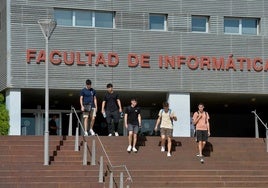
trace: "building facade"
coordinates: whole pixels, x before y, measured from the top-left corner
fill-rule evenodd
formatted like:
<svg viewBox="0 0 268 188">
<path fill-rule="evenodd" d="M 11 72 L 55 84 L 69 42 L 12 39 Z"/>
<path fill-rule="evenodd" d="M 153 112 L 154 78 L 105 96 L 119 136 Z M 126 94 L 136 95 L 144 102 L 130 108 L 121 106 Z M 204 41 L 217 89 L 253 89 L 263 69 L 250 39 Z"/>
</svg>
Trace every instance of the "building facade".
<svg viewBox="0 0 268 188">
<path fill-rule="evenodd" d="M 212 0 L 168 0 L 164 1 L 148 0 L 107 0 L 89 1 L 85 0 L 71 1 L 49 0 L 45 1 L 31 0 L 1 0 L 0 5 L 0 33 L 1 39 L 0 50 L 0 91 L 5 92 L 7 106 L 10 113 L 10 135 L 33 134 L 43 134 L 44 123 L 43 119 L 45 104 L 45 40 L 38 23 L 39 19 L 53 18 L 58 23 L 49 40 L 49 63 L 48 68 L 49 84 L 49 114 L 59 114 L 59 123 L 62 128 L 60 134 L 66 131 L 64 127 L 68 122 L 67 115 L 72 105 L 79 109 L 79 92 L 84 86 L 86 79 L 92 79 L 93 88 L 97 90 L 98 101 L 101 102 L 107 83 L 112 82 L 119 93 L 125 107 L 129 104 L 130 96 L 137 96 L 140 104 L 143 108 L 144 126 L 149 131 L 154 125 L 154 121 L 163 101 L 168 100 L 171 106 L 177 113 L 179 120 L 174 126 L 175 136 L 190 136 L 190 112 L 196 110 L 198 102 L 203 102 L 210 113 L 214 136 L 254 136 L 254 117 L 250 111 L 256 110 L 265 117 L 267 102 L 268 87 L 267 83 L 268 57 L 266 51 L 268 44 L 268 15 L 267 10 L 268 2 L 256 0 Z"/>
</svg>

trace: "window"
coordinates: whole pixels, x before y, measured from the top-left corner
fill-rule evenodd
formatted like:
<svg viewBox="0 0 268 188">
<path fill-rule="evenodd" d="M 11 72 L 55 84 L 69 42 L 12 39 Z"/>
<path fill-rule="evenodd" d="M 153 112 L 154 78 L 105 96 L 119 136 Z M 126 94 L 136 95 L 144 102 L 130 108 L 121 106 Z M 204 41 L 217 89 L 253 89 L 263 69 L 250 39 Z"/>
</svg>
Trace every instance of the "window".
<svg viewBox="0 0 268 188">
<path fill-rule="evenodd" d="M 72 26 L 72 14 L 73 14 L 71 10 L 63 9 L 56 9 L 54 13 L 54 16 L 57 22 L 57 25 Z"/>
<path fill-rule="evenodd" d="M 54 12 L 54 16 L 57 22 L 57 25 L 66 26 L 73 26 L 92 27 L 97 27 L 114 28 L 114 13 L 112 12 L 97 11 L 83 10 L 77 10 L 59 9 L 55 9 Z"/>
<path fill-rule="evenodd" d="M 75 25 L 78 26 L 87 26 L 91 27 L 92 25 L 92 12 L 90 11 L 81 11 L 77 10 L 79 11 L 75 11 Z"/>
<path fill-rule="evenodd" d="M 150 19 L 149 22 L 150 26 L 149 24 L 150 30 L 162 30 L 166 31 L 167 29 L 167 15 L 161 14 L 150 14 L 149 19 Z"/>
<path fill-rule="evenodd" d="M 224 18 L 224 33 L 229 34 L 237 34 L 254 35 L 258 35 L 259 31 L 259 19 L 255 18 Z"/>
<path fill-rule="evenodd" d="M 209 31 L 209 17 L 205 16 L 192 16 L 192 32 L 203 32 L 208 33 Z"/>
<path fill-rule="evenodd" d="M 95 25 L 96 27 L 100 27 L 113 28 L 113 13 L 109 12 L 96 12 L 95 15 Z"/>
</svg>

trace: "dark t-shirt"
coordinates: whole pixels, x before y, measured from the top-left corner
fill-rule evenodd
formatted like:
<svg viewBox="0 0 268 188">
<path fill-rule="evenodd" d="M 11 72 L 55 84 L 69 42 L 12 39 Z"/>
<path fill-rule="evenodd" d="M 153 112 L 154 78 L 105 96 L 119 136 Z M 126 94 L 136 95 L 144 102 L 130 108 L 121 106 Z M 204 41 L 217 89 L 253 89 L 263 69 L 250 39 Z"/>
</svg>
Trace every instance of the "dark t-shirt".
<svg viewBox="0 0 268 188">
<path fill-rule="evenodd" d="M 51 119 L 49 122 L 49 134 L 52 135 L 57 135 L 57 127 L 56 123 L 54 119 Z"/>
<path fill-rule="evenodd" d="M 95 95 L 96 97 L 96 92 L 93 88 L 87 89 L 88 88 L 83 88 L 80 93 L 80 96 L 83 96 L 83 103 L 84 105 L 89 104 L 91 104 L 91 107 L 95 108 L 93 107 L 95 107 L 94 100 Z"/>
<path fill-rule="evenodd" d="M 135 125 L 139 125 L 138 118 L 139 113 L 140 115 L 140 108 L 136 106 L 134 107 L 128 106 L 125 111 L 126 114 L 128 114 L 127 119 L 127 123 L 130 124 Z"/>
<path fill-rule="evenodd" d="M 103 100 L 104 101 L 106 102 L 105 106 L 105 110 L 107 111 L 111 111 L 111 112 L 115 111 L 119 109 L 117 102 L 118 98 L 119 100 L 119 95 L 113 92 L 113 93 L 106 92 Z"/>
</svg>

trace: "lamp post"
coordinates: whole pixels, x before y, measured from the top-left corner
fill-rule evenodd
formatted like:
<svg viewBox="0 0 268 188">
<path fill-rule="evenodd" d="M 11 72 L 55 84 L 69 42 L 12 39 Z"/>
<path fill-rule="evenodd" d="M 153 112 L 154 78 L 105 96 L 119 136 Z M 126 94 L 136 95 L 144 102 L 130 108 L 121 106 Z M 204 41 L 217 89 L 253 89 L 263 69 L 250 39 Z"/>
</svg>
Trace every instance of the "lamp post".
<svg viewBox="0 0 268 188">
<path fill-rule="evenodd" d="M 38 22 L 46 41 L 46 49 L 45 68 L 45 125 L 44 144 L 44 165 L 49 165 L 49 131 L 48 127 L 49 119 L 49 97 L 48 78 L 48 65 L 49 61 L 48 50 L 48 41 L 52 33 L 56 26 L 56 21 L 53 19 L 39 19 Z"/>
</svg>

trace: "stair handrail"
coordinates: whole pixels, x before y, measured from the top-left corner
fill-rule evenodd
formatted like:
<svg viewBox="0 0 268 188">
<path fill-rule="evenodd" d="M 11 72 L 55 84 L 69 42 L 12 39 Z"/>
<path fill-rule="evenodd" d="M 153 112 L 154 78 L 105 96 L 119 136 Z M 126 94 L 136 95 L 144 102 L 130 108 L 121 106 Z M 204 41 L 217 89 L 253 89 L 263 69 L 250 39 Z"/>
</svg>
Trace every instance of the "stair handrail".
<svg viewBox="0 0 268 188">
<path fill-rule="evenodd" d="M 264 123 L 258 115 L 257 114 L 255 109 L 254 111 L 251 112 L 255 115 L 255 137 L 258 138 L 259 138 L 258 125 L 258 120 L 260 121 L 265 128 L 266 130 L 266 150 L 268 153 L 268 130 L 267 123 Z"/>
<path fill-rule="evenodd" d="M 132 178 L 128 169 L 126 165 L 120 165 L 116 166 L 112 165 L 112 164 L 106 151 L 100 138 L 96 133 L 96 136 L 99 142 L 104 153 L 106 158 L 107 158 L 108 162 L 112 169 L 113 168 L 122 168 L 122 166 L 125 170 L 127 174 L 128 175 L 127 180 L 131 180 L 129 181 L 133 182 Z"/>
<path fill-rule="evenodd" d="M 133 181 L 129 171 L 126 165 L 120 165 L 116 166 L 112 165 L 112 164 L 108 155 L 98 134 L 95 134 L 95 135 L 97 138 L 105 155 L 105 157 L 106 157 L 111 168 L 122 168 L 122 166 L 125 170 L 127 174 L 128 175 L 127 180 L 130 180 L 132 184 Z M 85 133 L 85 131 L 79 117 L 78 116 L 78 115 L 75 108 L 72 106 L 71 105 L 71 109 L 75 114 L 79 124 L 84 133 Z M 84 139 L 85 141 L 85 138 Z"/>
<path fill-rule="evenodd" d="M 75 114 L 81 129 L 82 129 L 82 130 L 85 135 L 85 130 L 84 130 L 81 120 L 80 122 L 80 118 L 79 118 L 75 108 L 72 106 L 71 105 L 71 110 L 74 111 Z"/>
</svg>

